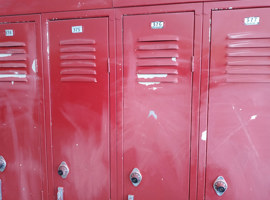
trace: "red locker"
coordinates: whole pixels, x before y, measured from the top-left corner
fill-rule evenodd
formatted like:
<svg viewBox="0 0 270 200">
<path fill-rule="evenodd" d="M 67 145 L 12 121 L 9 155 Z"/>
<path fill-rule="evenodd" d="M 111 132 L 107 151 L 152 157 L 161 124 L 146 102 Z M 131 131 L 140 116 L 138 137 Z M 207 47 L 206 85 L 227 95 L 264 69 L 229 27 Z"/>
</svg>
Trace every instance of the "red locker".
<svg viewBox="0 0 270 200">
<path fill-rule="evenodd" d="M 42 86 L 42 65 L 40 51 L 40 41 L 39 22 L 34 21 L 40 17 L 35 17 L 31 18 L 31 22 L 26 22 L 30 19 L 22 16 L 19 21 L 17 18 L 13 24 L 11 19 L 7 20 L 1 18 L 0 31 L 0 124 L 0 130 L 1 134 L 0 145 L 0 197 L 4 199 L 36 200 L 41 198 L 43 190 L 42 184 L 44 165 L 41 164 L 43 143 L 41 141 L 43 134 L 43 114 L 42 101 L 43 97 Z M 24 22 L 18 22 L 23 20 Z"/>
<path fill-rule="evenodd" d="M 259 199 L 264 200 L 269 199 L 270 193 L 268 186 L 270 183 L 270 178 L 269 168 L 270 164 L 269 149 L 269 143 L 270 137 L 269 132 L 270 108 L 270 91 L 269 87 L 270 79 L 270 54 L 269 50 L 270 46 L 270 36 L 269 32 L 270 26 L 269 19 L 270 15 L 269 8 L 260 8 L 256 9 L 249 9 L 218 11 L 212 11 L 212 30 L 211 51 L 209 105 L 207 162 L 206 181 L 206 199 L 243 200 L 250 200 Z M 213 185 L 217 177 L 222 176 L 225 180 L 221 180 L 217 185 Z M 213 187 L 220 190 L 217 194 Z M 223 196 L 218 198 L 218 194 Z"/>
<path fill-rule="evenodd" d="M 124 195 L 123 199 L 134 199 L 139 200 L 154 199 L 158 200 L 171 199 L 176 199 L 187 200 L 189 195 L 190 140 L 191 124 L 191 104 L 192 82 L 192 67 L 194 28 L 194 12 L 185 12 L 183 13 L 157 14 L 125 16 L 123 25 L 124 29 L 124 105 L 123 128 Z"/>
<path fill-rule="evenodd" d="M 49 21 L 48 31 L 49 51 L 50 84 L 51 90 L 51 114 L 52 136 L 53 168 L 53 178 L 54 198 L 69 200 L 80 199 L 110 199 L 109 132 L 109 87 L 108 62 L 108 17 L 99 18 L 77 19 Z"/>
</svg>

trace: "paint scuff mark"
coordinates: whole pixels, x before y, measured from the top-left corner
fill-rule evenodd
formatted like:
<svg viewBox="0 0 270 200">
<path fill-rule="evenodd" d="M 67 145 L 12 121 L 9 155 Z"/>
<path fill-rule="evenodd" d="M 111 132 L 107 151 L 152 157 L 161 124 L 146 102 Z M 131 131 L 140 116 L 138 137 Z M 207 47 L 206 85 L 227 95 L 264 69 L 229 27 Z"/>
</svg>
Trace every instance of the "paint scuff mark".
<svg viewBox="0 0 270 200">
<path fill-rule="evenodd" d="M 0 54 L 0 57 L 7 57 L 12 56 L 12 54 Z"/>
<path fill-rule="evenodd" d="M 177 62 L 176 57 L 172 57 L 172 61 L 176 62 L 176 60 Z"/>
<path fill-rule="evenodd" d="M 157 114 L 152 110 L 150 110 L 148 116 L 149 119 L 152 115 L 157 121 Z"/>
<path fill-rule="evenodd" d="M 1 73 L 0 78 L 26 78 L 26 74 L 2 74 Z"/>
<path fill-rule="evenodd" d="M 138 82 L 139 84 L 147 86 L 152 85 L 160 84 L 160 82 Z"/>
<path fill-rule="evenodd" d="M 137 74 L 138 79 L 139 78 L 146 79 L 161 78 L 165 78 L 169 75 L 167 74 Z"/>
<path fill-rule="evenodd" d="M 33 72 L 35 72 L 36 74 L 37 70 L 37 60 L 35 58 L 32 64 L 32 68 Z"/>
<path fill-rule="evenodd" d="M 201 140 L 206 141 L 207 137 L 207 131 L 206 130 L 202 132 Z"/>
<path fill-rule="evenodd" d="M 250 117 L 250 120 L 255 120 L 257 117 L 257 115 L 254 115 Z"/>
</svg>

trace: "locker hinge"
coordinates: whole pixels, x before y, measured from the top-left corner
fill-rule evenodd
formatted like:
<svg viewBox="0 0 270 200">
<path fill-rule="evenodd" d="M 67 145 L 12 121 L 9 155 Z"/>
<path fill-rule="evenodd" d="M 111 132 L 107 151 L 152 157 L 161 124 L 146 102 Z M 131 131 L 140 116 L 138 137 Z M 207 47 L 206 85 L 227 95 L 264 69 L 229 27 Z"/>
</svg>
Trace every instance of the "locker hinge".
<svg viewBox="0 0 270 200">
<path fill-rule="evenodd" d="M 194 57 L 193 55 L 191 58 L 191 72 L 193 73 L 195 70 Z"/>
<path fill-rule="evenodd" d="M 209 23 L 209 44 L 211 41 L 211 23 L 212 23 L 210 18 Z"/>
<path fill-rule="evenodd" d="M 110 73 L 110 58 L 108 58 L 107 61 L 108 73 Z"/>
</svg>

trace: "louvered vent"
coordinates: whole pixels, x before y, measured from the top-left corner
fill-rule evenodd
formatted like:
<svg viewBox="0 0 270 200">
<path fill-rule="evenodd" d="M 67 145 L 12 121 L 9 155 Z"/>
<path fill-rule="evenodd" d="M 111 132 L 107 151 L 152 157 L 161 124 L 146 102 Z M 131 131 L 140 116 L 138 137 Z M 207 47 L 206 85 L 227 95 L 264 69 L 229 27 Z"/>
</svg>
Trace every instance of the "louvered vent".
<svg viewBox="0 0 270 200">
<path fill-rule="evenodd" d="M 96 44 L 95 40 L 87 39 L 78 39 L 74 40 L 68 40 L 60 41 L 60 52 L 61 68 L 60 73 L 61 77 L 61 81 L 66 82 L 97 82 L 96 75 L 96 61 L 95 63 L 96 57 L 95 53 L 96 51 L 95 44 Z"/>
<path fill-rule="evenodd" d="M 0 42 L 0 82 L 13 82 L 11 83 L 18 82 L 27 82 L 27 61 L 26 44 L 22 42 Z"/>
<path fill-rule="evenodd" d="M 240 33 L 238 34 L 229 34 L 228 37 L 227 54 L 226 77 L 226 82 L 243 82 L 241 83 L 250 82 L 258 83 L 263 82 L 270 82 L 270 34 L 263 34 L 253 33 L 245 34 Z"/>
<path fill-rule="evenodd" d="M 137 62 L 137 81 L 139 84 L 148 85 L 163 83 L 178 83 L 178 76 L 177 78 L 178 71 L 178 64 L 177 60 L 179 56 L 178 53 L 179 45 L 178 47 L 179 38 L 176 36 L 157 35 L 159 36 L 154 36 L 142 37 L 138 39 L 138 45 L 136 50 Z"/>
</svg>

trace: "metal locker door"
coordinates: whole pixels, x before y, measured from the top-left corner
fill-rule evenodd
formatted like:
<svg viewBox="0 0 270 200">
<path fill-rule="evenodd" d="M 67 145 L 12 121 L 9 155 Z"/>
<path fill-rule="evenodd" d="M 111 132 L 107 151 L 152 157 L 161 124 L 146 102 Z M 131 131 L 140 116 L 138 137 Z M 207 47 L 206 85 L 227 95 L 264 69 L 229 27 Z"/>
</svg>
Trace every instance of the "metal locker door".
<svg viewBox="0 0 270 200">
<path fill-rule="evenodd" d="M 4 23 L 0 24 L 0 131 L 1 135 L 0 142 L 0 197 L 4 199 L 10 199 L 33 200 L 41 199 L 42 183 L 41 148 L 41 138 L 43 134 L 43 126 L 42 91 L 42 83 L 40 49 L 40 45 L 37 41 L 37 35 L 38 29 L 35 22 L 30 22 L 20 23 Z"/>
<path fill-rule="evenodd" d="M 52 126 L 53 164 L 54 190 L 54 195 L 58 195 L 57 199 L 71 200 L 78 199 L 109 199 L 110 195 L 109 158 L 109 115 L 108 111 L 109 107 L 108 74 L 107 62 L 108 56 L 108 18 L 92 18 L 90 19 L 80 19 L 49 21 L 49 60 L 50 70 Z"/>
<path fill-rule="evenodd" d="M 269 34 L 270 25 L 269 21 L 270 15 L 270 8 L 262 8 L 260 9 L 247 9 L 224 11 L 213 11 L 212 22 L 211 58 L 210 73 L 210 91 L 209 104 L 208 137 L 206 183 L 206 199 L 243 200 L 254 200 L 256 199 L 265 200 L 269 199 L 270 193 L 268 185 L 270 182 L 270 159 L 269 154 L 270 148 L 269 144 L 270 138 L 269 130 L 270 110 L 270 84 L 270 32 Z"/>
<path fill-rule="evenodd" d="M 190 12 L 183 13 L 156 14 L 129 16 L 124 16 L 124 140 L 124 199 L 131 199 L 140 200 L 153 199 L 157 200 L 172 199 L 187 200 L 189 191 L 190 136 L 191 122 L 192 65 L 193 47 L 193 41 L 194 13 Z"/>
</svg>

